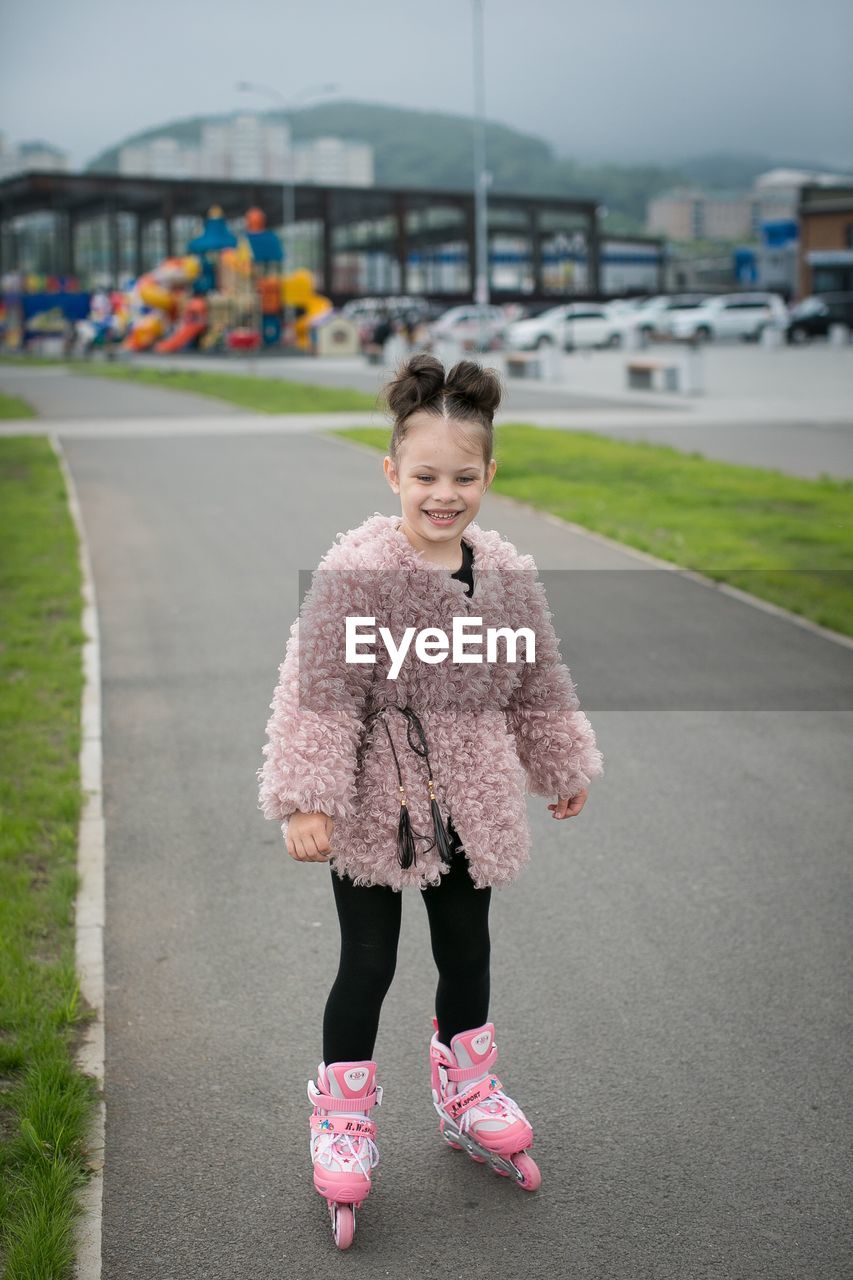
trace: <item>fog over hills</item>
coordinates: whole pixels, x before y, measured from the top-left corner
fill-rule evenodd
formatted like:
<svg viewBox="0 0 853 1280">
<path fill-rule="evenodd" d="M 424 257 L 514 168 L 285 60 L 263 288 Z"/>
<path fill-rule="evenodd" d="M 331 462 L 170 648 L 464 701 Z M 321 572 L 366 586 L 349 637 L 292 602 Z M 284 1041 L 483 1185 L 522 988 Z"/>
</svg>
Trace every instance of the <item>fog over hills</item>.
<svg viewBox="0 0 853 1280">
<path fill-rule="evenodd" d="M 771 168 L 815 168 L 815 162 L 788 156 L 722 152 L 673 158 L 668 164 L 621 164 L 560 157 L 553 146 L 542 138 L 490 120 L 487 126 L 487 160 L 494 192 L 566 195 L 600 200 L 608 210 L 607 230 L 642 231 L 648 199 L 675 186 L 696 184 L 710 190 L 747 190 L 757 175 Z M 375 150 L 375 185 L 465 190 L 472 184 L 472 122 L 469 116 L 353 101 L 334 101 L 292 112 L 262 113 L 267 120 L 288 120 L 295 142 L 328 135 L 369 143 Z M 199 142 L 203 123 L 231 119 L 234 111 L 214 116 L 195 116 L 161 124 L 124 138 L 94 158 L 89 167 L 100 172 L 117 171 L 119 147 L 165 134 L 186 143 Z"/>
</svg>

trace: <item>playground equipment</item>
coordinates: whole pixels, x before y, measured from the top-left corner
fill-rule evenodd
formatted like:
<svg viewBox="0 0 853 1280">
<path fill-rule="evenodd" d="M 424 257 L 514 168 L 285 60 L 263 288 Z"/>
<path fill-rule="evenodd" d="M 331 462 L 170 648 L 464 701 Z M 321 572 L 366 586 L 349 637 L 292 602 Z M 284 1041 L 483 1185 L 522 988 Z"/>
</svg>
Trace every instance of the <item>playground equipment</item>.
<svg viewBox="0 0 853 1280">
<path fill-rule="evenodd" d="M 284 278 L 281 284 L 281 300 L 284 306 L 300 308 L 303 314 L 294 323 L 294 328 L 296 344 L 300 349 L 310 351 L 312 347 L 311 331 L 332 311 L 332 304 L 329 299 L 314 292 L 313 274 L 305 268 L 294 272 Z"/>
<path fill-rule="evenodd" d="M 272 347 L 290 343 L 307 352 L 328 348 L 329 343 L 316 343 L 317 328 L 332 317 L 332 301 L 315 292 L 312 272 L 303 269 L 283 274 L 284 254 L 279 236 L 267 229 L 265 213 L 254 207 L 245 214 L 245 231 L 235 234 L 229 228 L 221 208 L 213 206 L 208 213 L 203 232 L 188 243 L 186 256 L 169 259 L 137 280 L 128 299 L 129 322 L 124 347 L 129 350 L 168 353 L 189 349 L 252 349 L 259 346 Z M 283 326 L 285 308 L 299 313 L 288 332 Z"/>
<path fill-rule="evenodd" d="M 314 331 L 316 335 L 316 355 L 321 356 L 354 356 L 359 354 L 361 347 L 357 326 L 348 318 L 340 315 L 325 318 Z"/>
<path fill-rule="evenodd" d="M 140 277 L 131 291 L 129 302 L 132 319 L 124 344 L 126 349 L 138 351 L 149 350 L 174 322 L 179 315 L 181 296 L 188 286 L 199 277 L 202 268 L 198 258 L 190 255 L 182 258 L 167 259 L 152 271 Z"/>
<path fill-rule="evenodd" d="M 202 298 L 192 298 L 185 304 L 180 322 L 170 335 L 156 344 L 155 351 L 159 353 L 168 353 L 180 351 L 195 345 L 198 340 L 208 327 L 208 309 L 206 301 Z"/>
</svg>

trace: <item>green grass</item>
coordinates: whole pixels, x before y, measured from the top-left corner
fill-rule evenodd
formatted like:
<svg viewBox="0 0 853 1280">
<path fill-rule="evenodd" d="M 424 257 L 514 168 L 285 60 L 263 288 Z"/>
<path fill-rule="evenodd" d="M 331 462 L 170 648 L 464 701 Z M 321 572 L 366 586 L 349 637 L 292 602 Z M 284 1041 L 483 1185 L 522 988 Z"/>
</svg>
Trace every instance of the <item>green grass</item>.
<svg viewBox="0 0 853 1280">
<path fill-rule="evenodd" d="M 56 1280 L 68 1274 L 73 1254 L 73 1218 L 77 1211 L 76 1190 L 87 1177 L 84 1137 L 94 1102 L 94 1084 L 74 1066 L 74 1051 L 86 1017 L 75 971 L 74 900 L 77 889 L 77 833 L 82 801 L 79 776 L 82 612 L 76 534 L 69 514 L 62 475 L 47 438 L 17 436 L 0 440 L 0 599 L 0 993 L 0 1264 L 4 1280 Z"/>
<path fill-rule="evenodd" d="M 32 406 L 23 399 L 0 392 L 0 419 L 27 419 L 37 416 Z"/>
<path fill-rule="evenodd" d="M 252 375 L 199 371 L 150 369 L 106 362 L 69 365 L 74 372 L 88 376 L 111 378 L 150 385 L 173 391 L 190 392 L 226 401 L 254 412 L 271 414 L 358 411 L 376 408 L 376 397 L 356 390 L 323 387 Z"/>
<path fill-rule="evenodd" d="M 525 425 L 502 425 L 495 433 L 496 473 L 494 491 L 744 590 L 837 631 L 853 636 L 853 481 L 822 477 L 818 481 L 796 478 L 775 471 L 708 460 L 695 453 L 686 455 L 668 446 L 616 441 L 590 432 L 549 430 Z M 333 432 L 387 452 L 389 432 L 380 428 L 358 428 Z"/>
</svg>

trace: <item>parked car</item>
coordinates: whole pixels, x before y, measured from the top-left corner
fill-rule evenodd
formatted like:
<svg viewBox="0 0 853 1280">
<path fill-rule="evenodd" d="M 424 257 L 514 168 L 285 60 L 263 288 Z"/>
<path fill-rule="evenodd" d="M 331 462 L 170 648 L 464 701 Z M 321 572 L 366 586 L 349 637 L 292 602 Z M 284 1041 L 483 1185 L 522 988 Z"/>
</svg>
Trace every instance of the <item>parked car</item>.
<svg viewBox="0 0 853 1280">
<path fill-rule="evenodd" d="M 634 314 L 648 303 L 648 299 L 641 297 L 635 297 L 633 298 L 621 298 L 611 299 L 607 304 L 608 310 L 613 314 Z"/>
<path fill-rule="evenodd" d="M 657 319 L 662 309 L 669 301 L 668 294 L 649 298 L 615 299 L 607 304 L 609 331 L 607 346 L 618 347 L 626 343 L 631 336 L 638 335 L 643 341 L 647 341 L 657 333 Z"/>
<path fill-rule="evenodd" d="M 804 343 L 816 337 L 827 337 L 831 324 L 842 323 L 853 329 L 853 292 L 833 292 L 805 297 L 790 309 L 786 334 L 789 343 Z"/>
<path fill-rule="evenodd" d="M 619 322 L 623 330 L 629 325 L 634 326 L 646 340 L 654 338 L 668 337 L 671 318 L 674 312 L 693 309 L 702 305 L 711 295 L 699 292 L 689 293 L 655 295 L 644 300 L 633 316 L 622 317 Z"/>
<path fill-rule="evenodd" d="M 502 308 L 496 306 L 469 304 L 451 308 L 440 315 L 430 326 L 430 336 L 433 341 L 449 340 L 465 345 L 471 344 L 478 350 L 483 342 L 487 350 L 500 344 L 507 321 L 507 316 Z"/>
<path fill-rule="evenodd" d="M 607 346 L 611 343 L 614 330 L 607 304 L 595 303 L 571 303 L 552 307 L 537 316 L 517 321 L 508 326 L 505 333 L 506 346 L 516 350 L 529 350 L 557 346 L 569 351 L 579 347 Z"/>
<path fill-rule="evenodd" d="M 772 293 L 753 292 L 721 295 L 709 298 L 700 305 L 674 311 L 667 322 L 670 336 L 679 339 L 688 339 L 702 342 L 720 338 L 734 338 L 757 341 L 765 328 L 772 326 L 782 329 L 787 328 L 788 311 L 782 296 Z"/>
</svg>

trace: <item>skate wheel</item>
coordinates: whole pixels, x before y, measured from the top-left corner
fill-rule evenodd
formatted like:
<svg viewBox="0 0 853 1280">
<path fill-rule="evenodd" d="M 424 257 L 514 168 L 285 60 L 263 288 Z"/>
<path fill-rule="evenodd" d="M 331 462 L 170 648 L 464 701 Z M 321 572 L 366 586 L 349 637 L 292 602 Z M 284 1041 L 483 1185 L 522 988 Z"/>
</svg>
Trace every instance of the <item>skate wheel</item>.
<svg viewBox="0 0 853 1280">
<path fill-rule="evenodd" d="M 353 1241 L 355 1230 L 355 1213 L 352 1205 L 333 1202 L 330 1206 L 332 1217 L 334 1237 L 336 1246 L 342 1250 L 348 1249 Z"/>
<path fill-rule="evenodd" d="M 445 1131 L 444 1126 L 444 1121 L 442 1120 L 439 1127 L 440 1132 L 446 1143 L 454 1150 L 462 1150 L 461 1145 L 452 1140 Z"/>
<path fill-rule="evenodd" d="M 535 1191 L 541 1186 L 541 1173 L 536 1163 L 531 1156 L 523 1152 L 512 1157 L 512 1162 L 523 1176 L 518 1185 L 527 1191 Z"/>
</svg>

